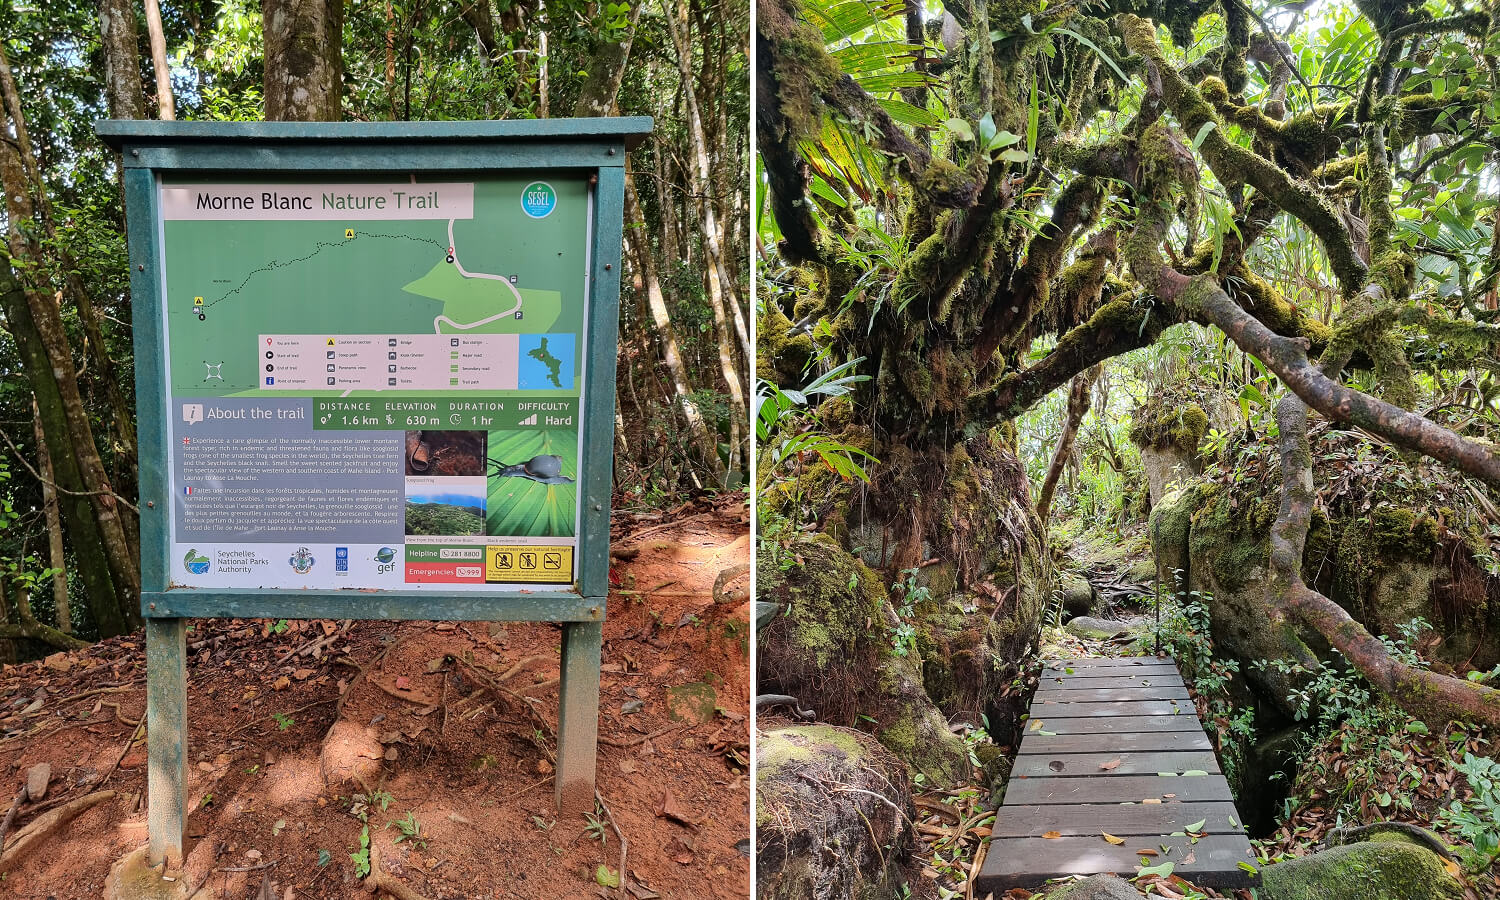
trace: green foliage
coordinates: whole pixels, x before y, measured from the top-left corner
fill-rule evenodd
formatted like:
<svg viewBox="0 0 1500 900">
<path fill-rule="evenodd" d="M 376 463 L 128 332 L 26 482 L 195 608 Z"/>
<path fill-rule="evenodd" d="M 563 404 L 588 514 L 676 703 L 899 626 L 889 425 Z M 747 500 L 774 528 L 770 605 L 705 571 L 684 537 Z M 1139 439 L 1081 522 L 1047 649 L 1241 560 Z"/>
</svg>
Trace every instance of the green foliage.
<svg viewBox="0 0 1500 900">
<path fill-rule="evenodd" d="M 1470 872 L 1481 873 L 1487 870 L 1500 855 L 1500 762 L 1466 752 L 1462 762 L 1453 764 L 1454 770 L 1464 775 L 1472 795 L 1465 799 L 1455 799 L 1438 811 L 1435 820 L 1440 827 L 1468 842 L 1470 847 L 1461 849 L 1464 865 Z"/>
<path fill-rule="evenodd" d="M 370 842 L 369 827 L 366 823 L 361 829 L 358 848 L 349 854 L 350 859 L 353 864 L 355 878 L 365 878 L 371 873 L 370 862 Z"/>
<path fill-rule="evenodd" d="M 399 832 L 394 841 L 396 845 L 408 840 L 415 846 L 423 848 L 427 847 L 427 840 L 422 836 L 420 823 L 416 818 L 413 810 L 408 810 L 405 816 L 393 823 Z"/>
<path fill-rule="evenodd" d="M 916 656 L 918 632 L 915 623 L 917 616 L 916 607 L 931 599 L 930 588 L 918 582 L 919 569 L 911 568 L 902 571 L 903 579 L 892 584 L 892 590 L 899 593 L 899 601 L 895 605 L 898 622 L 889 628 L 893 651 L 898 657 Z"/>
<path fill-rule="evenodd" d="M 272 718 L 278 727 L 278 731 L 287 731 L 295 722 L 294 717 L 288 714 L 278 712 L 272 714 Z"/>
</svg>

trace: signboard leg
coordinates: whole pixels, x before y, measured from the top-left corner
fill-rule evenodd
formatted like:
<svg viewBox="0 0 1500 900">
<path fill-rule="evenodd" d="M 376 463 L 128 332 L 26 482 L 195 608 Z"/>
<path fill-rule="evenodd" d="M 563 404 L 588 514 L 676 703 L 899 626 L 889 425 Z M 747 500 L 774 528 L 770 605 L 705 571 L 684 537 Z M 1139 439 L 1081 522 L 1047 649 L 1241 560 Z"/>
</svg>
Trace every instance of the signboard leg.
<svg viewBox="0 0 1500 900">
<path fill-rule="evenodd" d="M 148 823 L 149 861 L 154 867 L 165 861 L 172 870 L 182 864 L 186 819 L 187 706 L 186 701 L 186 620 L 181 618 L 149 619 L 145 622 L 147 659 Z"/>
<path fill-rule="evenodd" d="M 563 627 L 556 781 L 556 801 L 560 816 L 577 816 L 594 809 L 600 673 L 599 669 L 602 639 L 602 622 L 568 622 Z"/>
</svg>

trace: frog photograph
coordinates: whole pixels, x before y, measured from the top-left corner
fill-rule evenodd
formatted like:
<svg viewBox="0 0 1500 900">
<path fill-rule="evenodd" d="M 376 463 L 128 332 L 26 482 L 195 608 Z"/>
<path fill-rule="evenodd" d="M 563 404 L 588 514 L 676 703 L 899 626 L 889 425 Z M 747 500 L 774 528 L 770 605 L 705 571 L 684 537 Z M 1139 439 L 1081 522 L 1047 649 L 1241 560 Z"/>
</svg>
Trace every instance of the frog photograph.
<svg viewBox="0 0 1500 900">
<path fill-rule="evenodd" d="M 1500 896 L 1500 767 L 1493 747 L 1500 718 L 1500 523 L 1495 311 L 1500 278 L 1493 9 L 1478 3 L 1224 1 L 844 3 L 833 0 L 759 0 L 755 24 L 757 309 L 757 693 L 755 814 L 758 897 L 963 898 L 1443 898 Z"/>
</svg>

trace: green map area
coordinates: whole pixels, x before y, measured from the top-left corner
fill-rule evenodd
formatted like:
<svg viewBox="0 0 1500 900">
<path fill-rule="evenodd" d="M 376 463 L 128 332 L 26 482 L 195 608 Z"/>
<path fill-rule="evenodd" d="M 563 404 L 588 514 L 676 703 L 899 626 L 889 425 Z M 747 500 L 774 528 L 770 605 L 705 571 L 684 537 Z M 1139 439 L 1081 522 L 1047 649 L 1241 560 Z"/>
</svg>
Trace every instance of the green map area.
<svg viewBox="0 0 1500 900">
<path fill-rule="evenodd" d="M 391 334 L 574 333 L 582 343 L 587 241 L 587 187 L 584 179 L 550 178 L 557 197 L 556 208 L 541 220 L 524 214 L 520 199 L 532 176 L 476 178 L 472 218 L 451 222 L 457 263 L 449 261 L 449 220 L 360 220 L 357 213 L 341 220 L 166 220 L 163 225 L 167 336 L 172 394 L 181 396 L 259 395 L 257 334 Z M 576 395 L 577 387 L 554 378 L 551 386 Z M 334 396 L 342 391 L 307 391 L 299 396 Z M 195 183 L 187 179 L 168 182 L 175 186 Z"/>
</svg>

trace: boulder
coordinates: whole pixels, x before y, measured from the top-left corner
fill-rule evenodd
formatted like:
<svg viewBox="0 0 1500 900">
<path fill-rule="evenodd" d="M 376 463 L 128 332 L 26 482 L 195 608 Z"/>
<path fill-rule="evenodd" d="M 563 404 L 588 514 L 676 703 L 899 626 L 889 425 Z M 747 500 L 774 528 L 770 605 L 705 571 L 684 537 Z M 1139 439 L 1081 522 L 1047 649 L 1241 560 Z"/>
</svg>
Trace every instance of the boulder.
<svg viewBox="0 0 1500 900">
<path fill-rule="evenodd" d="M 916 843 L 911 823 L 915 817 L 905 765 L 871 736 L 855 730 L 820 724 L 782 727 L 762 732 L 757 739 L 758 774 L 756 783 L 757 895 L 760 900 L 887 900 L 900 896 L 902 870 L 911 862 Z"/>
<path fill-rule="evenodd" d="M 1071 619 L 1065 627 L 1067 631 L 1079 637 L 1098 640 L 1105 640 L 1113 638 L 1128 631 L 1128 626 L 1119 622 L 1087 616 Z"/>
<path fill-rule="evenodd" d="M 1070 573 L 1062 575 L 1060 589 L 1062 607 L 1069 617 L 1088 616 L 1094 611 L 1096 596 L 1093 586 L 1087 579 L 1077 574 Z"/>
<path fill-rule="evenodd" d="M 1045 894 L 1046 900 L 1141 900 L 1141 894 L 1129 883 L 1115 876 L 1103 875 L 1095 875 L 1082 880 L 1066 884 Z"/>
<path fill-rule="evenodd" d="M 1341 846 L 1261 868 L 1260 900 L 1457 900 L 1463 896 L 1461 884 L 1449 874 L 1438 855 L 1420 846 L 1399 841 L 1377 840 Z"/>
<path fill-rule="evenodd" d="M 1140 455 L 1152 504 L 1156 504 L 1164 495 L 1174 488 L 1192 481 L 1200 472 L 1196 452 L 1187 452 L 1174 446 L 1160 448 L 1141 448 Z"/>
</svg>

